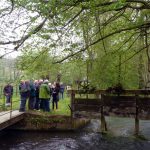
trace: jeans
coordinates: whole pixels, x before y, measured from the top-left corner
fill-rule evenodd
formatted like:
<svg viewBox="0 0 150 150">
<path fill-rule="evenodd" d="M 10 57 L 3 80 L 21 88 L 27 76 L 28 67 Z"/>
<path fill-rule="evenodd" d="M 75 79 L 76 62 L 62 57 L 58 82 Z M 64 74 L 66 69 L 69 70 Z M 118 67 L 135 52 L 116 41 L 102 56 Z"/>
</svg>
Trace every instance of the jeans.
<svg viewBox="0 0 150 150">
<path fill-rule="evenodd" d="M 13 96 L 9 95 L 6 95 L 6 103 L 10 103 L 11 101 L 11 97 Z"/>
<path fill-rule="evenodd" d="M 37 110 L 39 110 L 40 105 L 39 107 L 40 104 L 40 100 L 37 96 L 35 99 L 36 99 L 35 102 L 35 107 L 33 107 Z"/>
<path fill-rule="evenodd" d="M 29 110 L 33 110 L 35 107 L 36 98 L 34 97 L 29 97 L 28 108 Z"/>
<path fill-rule="evenodd" d="M 21 96 L 21 100 L 20 107 L 19 111 L 21 112 L 25 111 L 26 103 L 28 97 Z"/>
<path fill-rule="evenodd" d="M 60 99 L 64 99 L 64 92 L 60 92 L 59 95 L 60 95 Z"/>
<path fill-rule="evenodd" d="M 41 99 L 41 109 L 44 111 L 50 112 L 50 100 L 48 99 Z"/>
</svg>

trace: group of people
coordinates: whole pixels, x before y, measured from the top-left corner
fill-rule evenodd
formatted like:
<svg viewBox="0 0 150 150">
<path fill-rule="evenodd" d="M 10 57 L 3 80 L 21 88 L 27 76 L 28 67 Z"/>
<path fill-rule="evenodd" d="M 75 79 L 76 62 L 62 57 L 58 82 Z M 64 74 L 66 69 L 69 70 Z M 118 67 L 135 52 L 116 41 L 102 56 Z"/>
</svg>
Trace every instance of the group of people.
<svg viewBox="0 0 150 150">
<path fill-rule="evenodd" d="M 28 109 L 30 110 L 34 110 L 34 109 L 38 110 L 42 109 L 41 110 L 49 112 L 50 110 L 50 99 L 52 96 L 52 107 L 54 110 L 55 106 L 57 110 L 58 108 L 59 94 L 62 90 L 64 93 L 64 88 L 63 83 L 61 86 L 59 83 L 55 82 L 52 84 L 46 79 L 47 80 L 35 80 L 34 83 L 31 79 L 31 81 L 21 81 L 19 88 L 21 99 L 20 107 L 20 111 L 25 111 L 25 108 L 27 99 L 29 99 L 28 102 Z"/>
<path fill-rule="evenodd" d="M 20 103 L 20 107 L 19 111 L 23 113 L 26 109 L 26 104 L 28 99 L 28 109 L 31 110 L 41 110 L 45 111 L 50 112 L 50 99 L 52 99 L 52 109 L 58 109 L 58 102 L 61 97 L 63 100 L 64 96 L 63 98 L 65 88 L 64 84 L 56 82 L 55 81 L 52 85 L 46 78 L 46 80 L 42 80 L 36 80 L 35 81 L 31 80 L 21 80 L 19 87 L 20 99 L 21 99 Z M 3 92 L 6 97 L 6 106 L 10 106 L 13 93 L 13 86 L 9 84 L 7 84 L 4 88 Z"/>
</svg>

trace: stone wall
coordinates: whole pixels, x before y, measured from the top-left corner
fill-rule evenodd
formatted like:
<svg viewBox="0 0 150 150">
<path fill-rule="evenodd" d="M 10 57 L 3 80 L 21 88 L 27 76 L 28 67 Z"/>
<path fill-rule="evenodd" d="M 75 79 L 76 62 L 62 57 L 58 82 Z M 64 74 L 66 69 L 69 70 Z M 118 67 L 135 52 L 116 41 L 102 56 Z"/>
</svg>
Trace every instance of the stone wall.
<svg viewBox="0 0 150 150">
<path fill-rule="evenodd" d="M 27 113 L 25 116 L 25 118 L 21 121 L 17 123 L 10 127 L 8 128 L 10 129 L 27 130 L 53 130 L 51 131 L 60 130 L 75 130 L 80 128 L 83 127 L 89 123 L 89 119 L 81 118 L 76 118 L 72 119 L 70 116 L 56 115 L 39 115 L 31 113 Z"/>
</svg>

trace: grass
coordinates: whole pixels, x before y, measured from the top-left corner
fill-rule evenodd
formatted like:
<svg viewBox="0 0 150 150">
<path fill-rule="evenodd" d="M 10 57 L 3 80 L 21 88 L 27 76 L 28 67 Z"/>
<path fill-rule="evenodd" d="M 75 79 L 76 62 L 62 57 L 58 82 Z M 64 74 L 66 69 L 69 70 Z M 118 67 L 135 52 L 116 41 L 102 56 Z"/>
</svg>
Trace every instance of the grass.
<svg viewBox="0 0 150 150">
<path fill-rule="evenodd" d="M 67 97 L 65 94 L 65 98 L 63 100 L 61 99 L 59 100 L 58 105 L 58 110 L 54 109 L 53 111 L 52 108 L 52 99 L 50 102 L 50 109 L 51 111 L 47 113 L 46 113 L 42 111 L 39 112 L 38 110 L 38 112 L 35 110 L 34 112 L 40 113 L 41 115 L 41 113 L 45 114 L 60 115 L 65 115 L 70 116 L 71 113 L 68 105 L 70 105 L 70 97 Z M 19 110 L 20 104 L 20 96 L 18 95 L 19 96 L 14 95 L 12 99 L 13 103 L 12 104 L 12 109 L 15 110 Z M 10 107 L 5 107 L 5 100 L 3 96 L 0 100 L 0 111 L 6 111 L 10 110 Z M 28 110 L 27 106 L 29 105 L 27 103 L 26 105 L 26 110 Z"/>
<path fill-rule="evenodd" d="M 51 111 L 50 113 L 52 114 L 65 115 L 70 115 L 71 113 L 68 105 L 70 105 L 70 99 L 71 98 L 67 97 L 66 98 L 62 100 L 62 99 L 59 100 L 58 105 L 58 110 L 54 109 L 53 111 L 52 108 L 52 103 L 50 103 Z"/>
</svg>

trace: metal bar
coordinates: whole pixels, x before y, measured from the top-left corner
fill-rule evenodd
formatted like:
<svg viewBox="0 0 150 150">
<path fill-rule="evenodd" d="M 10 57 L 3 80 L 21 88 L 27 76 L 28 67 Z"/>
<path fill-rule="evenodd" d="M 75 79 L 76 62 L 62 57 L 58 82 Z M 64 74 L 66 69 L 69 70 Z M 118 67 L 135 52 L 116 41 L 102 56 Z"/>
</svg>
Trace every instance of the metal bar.
<svg viewBox="0 0 150 150">
<path fill-rule="evenodd" d="M 4 105 L 3 110 L 7 109 L 5 107 L 5 102 L 6 104 L 5 100 L 6 102 L 5 95 L 3 93 L 3 107 Z"/>
<path fill-rule="evenodd" d="M 10 120 L 12 116 L 12 106 L 13 102 L 12 101 L 12 97 L 10 101 L 11 102 L 10 113 Z"/>
</svg>

